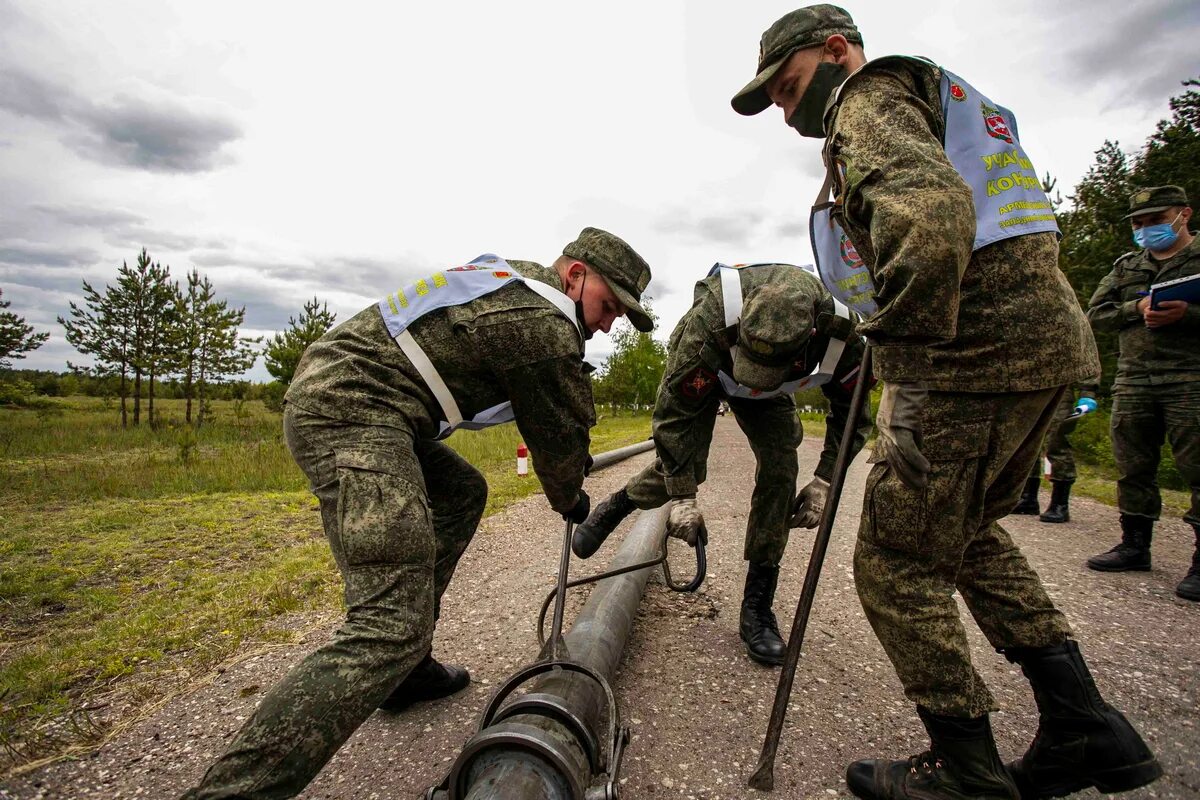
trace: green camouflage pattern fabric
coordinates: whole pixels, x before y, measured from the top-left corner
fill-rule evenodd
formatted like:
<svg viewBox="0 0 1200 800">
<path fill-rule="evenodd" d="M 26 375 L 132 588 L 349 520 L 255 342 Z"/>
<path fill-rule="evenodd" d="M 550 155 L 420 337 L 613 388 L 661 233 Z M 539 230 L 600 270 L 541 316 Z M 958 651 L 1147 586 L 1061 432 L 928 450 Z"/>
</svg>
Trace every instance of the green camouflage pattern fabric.
<svg viewBox="0 0 1200 800">
<path fill-rule="evenodd" d="M 667 363 L 654 408 L 652 424 L 657 460 L 628 482 L 626 490 L 632 502 L 641 509 L 660 507 L 672 498 L 693 495 L 706 478 L 706 465 L 719 403 L 727 400 L 755 455 L 757 467 L 746 536 L 745 558 L 753 564 L 779 564 L 788 540 L 788 521 L 795 496 L 798 471 L 797 449 L 804 435 L 792 396 L 783 395 L 767 399 L 726 398 L 717 378 L 718 371 L 732 372 L 730 349 L 737 342 L 739 331 L 725 328 L 719 275 L 697 282 L 693 305 L 678 323 L 669 338 Z M 817 332 L 809 337 L 795 370 L 807 375 L 819 362 L 829 342 L 829 330 L 838 327 L 831 296 L 814 276 L 792 266 L 758 267 L 741 272 L 743 295 L 748 298 L 758 286 L 781 281 L 792 284 L 805 309 L 785 313 L 815 321 Z M 863 354 L 863 342 L 851 334 L 835 371 L 835 379 L 821 387 L 832 408 L 826 419 L 824 447 L 815 473 L 829 481 L 849 411 L 851 388 L 839 382 L 856 370 Z M 852 441 L 853 453 L 860 451 L 872 424 L 865 408 Z"/>
<path fill-rule="evenodd" d="M 867 65 L 844 86 L 836 106 L 828 113 L 825 158 L 835 182 L 834 216 L 848 234 L 875 281 L 879 311 L 858 328 L 873 345 L 876 375 L 886 381 L 919 382 L 941 391 L 1020 392 L 1071 384 L 1100 373 L 1095 342 L 1069 283 L 1057 265 L 1057 240 L 1051 232 L 1010 238 L 971 253 L 975 231 L 972 192 L 952 166 L 941 144 L 945 127 L 939 95 L 941 70 L 905 59 Z"/>
<path fill-rule="evenodd" d="M 284 419 L 285 440 L 318 499 L 326 535 L 345 586 L 346 618 L 329 642 L 307 656 L 268 692 L 223 756 L 209 768 L 200 785 L 184 795 L 187 800 L 226 798 L 280 798 L 298 795 L 347 739 L 429 651 L 441 597 L 483 514 L 488 489 L 481 474 L 443 443 L 423 439 L 401 425 L 371 425 L 317 416 L 288 404 Z"/>
<path fill-rule="evenodd" d="M 1069 419 L 1074 410 L 1079 395 L 1086 394 L 1094 398 L 1098 388 L 1095 383 L 1090 382 L 1079 386 L 1077 393 L 1069 392 L 1065 393 L 1059 403 L 1046 438 L 1043 450 L 1045 457 L 1049 460 L 1051 469 L 1050 479 L 1054 481 L 1075 482 L 1077 473 L 1070 436 L 1078 425 L 1079 419 Z M 1031 470 L 1030 477 L 1040 478 L 1043 466 L 1039 457 Z"/>
<path fill-rule="evenodd" d="M 581 486 L 591 427 L 596 423 L 592 392 L 576 329 L 556 308 L 524 286 L 513 284 L 465 304 L 432 311 L 408 328 L 450 388 L 465 418 L 509 400 L 550 506 L 561 513 L 572 509 Z M 437 436 L 440 407 L 408 359 L 391 338 L 375 304 L 326 333 L 306 350 L 284 399 L 288 404 L 335 420 L 404 429 L 423 440 Z M 532 262 L 508 261 L 520 274 L 562 290 L 557 273 Z"/>
<path fill-rule="evenodd" d="M 1200 525 L 1200 381 L 1149 386 L 1117 385 L 1110 419 L 1114 458 L 1118 469 L 1118 502 L 1121 513 L 1158 519 L 1162 509 L 1158 480 L 1158 470 L 1164 441 L 1169 443 L 1177 470 L 1190 487 L 1191 503 L 1183 519 L 1193 525 Z"/>
<path fill-rule="evenodd" d="M 1087 317 L 1097 331 L 1114 331 L 1118 332 L 1119 352 L 1115 385 L 1148 386 L 1200 381 L 1200 305 L 1190 304 L 1181 320 L 1171 325 L 1152 330 L 1147 328 L 1136 306 L 1152 284 L 1200 273 L 1200 236 L 1172 257 L 1161 261 L 1152 257 L 1147 249 L 1129 253 L 1116 262 L 1111 272 L 1102 279 L 1089 303 Z"/>
<path fill-rule="evenodd" d="M 1126 218 L 1144 214 L 1156 213 L 1174 207 L 1185 207 L 1190 205 L 1185 191 L 1182 187 L 1174 185 L 1141 188 L 1130 196 L 1129 211 Z"/>
<path fill-rule="evenodd" d="M 923 452 L 932 465 L 927 487 L 921 492 L 907 488 L 877 451 L 866 483 L 862 518 L 854 558 L 855 582 L 866 616 L 893 664 L 910 701 L 939 714 L 974 718 L 997 708 L 994 698 L 971 662 L 969 645 L 953 594 L 959 592 L 980 629 L 996 649 L 1046 646 L 1061 643 L 1070 633 L 1067 622 L 1048 597 L 1038 577 L 999 522 L 1016 503 L 1066 386 L 1019 393 L 931 392 L 922 412 Z"/>
</svg>

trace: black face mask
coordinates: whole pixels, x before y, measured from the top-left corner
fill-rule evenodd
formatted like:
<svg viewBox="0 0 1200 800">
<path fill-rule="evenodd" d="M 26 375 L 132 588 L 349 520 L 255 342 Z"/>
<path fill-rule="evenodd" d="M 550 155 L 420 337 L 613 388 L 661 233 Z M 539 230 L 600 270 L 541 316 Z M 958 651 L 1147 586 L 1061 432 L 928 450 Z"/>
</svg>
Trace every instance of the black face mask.
<svg viewBox="0 0 1200 800">
<path fill-rule="evenodd" d="M 792 115 L 787 119 L 787 123 L 803 136 L 814 138 L 824 138 L 825 134 L 823 118 L 829 98 L 835 89 L 845 81 L 848 75 L 846 68 L 840 64 L 829 62 L 820 62 L 817 67 L 811 80 Z"/>
<path fill-rule="evenodd" d="M 586 284 L 587 273 L 585 271 L 583 280 L 581 280 L 579 298 L 574 301 L 575 311 L 579 326 L 585 341 L 592 339 L 593 333 L 588 326 L 585 319 L 584 307 L 582 301 L 584 288 Z"/>
</svg>

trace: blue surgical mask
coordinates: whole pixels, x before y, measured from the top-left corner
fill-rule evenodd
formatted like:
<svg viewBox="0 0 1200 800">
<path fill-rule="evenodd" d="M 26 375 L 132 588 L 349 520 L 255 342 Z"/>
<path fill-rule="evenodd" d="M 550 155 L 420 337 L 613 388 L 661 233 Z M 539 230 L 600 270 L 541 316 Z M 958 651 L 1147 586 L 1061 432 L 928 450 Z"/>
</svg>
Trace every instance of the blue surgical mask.
<svg viewBox="0 0 1200 800">
<path fill-rule="evenodd" d="M 1175 222 L 1179 220 L 1182 212 L 1172 222 L 1146 226 L 1133 231 L 1133 239 L 1138 248 L 1145 248 L 1155 252 L 1166 250 L 1173 246 L 1178 238 L 1178 234 L 1174 229 Z"/>
</svg>

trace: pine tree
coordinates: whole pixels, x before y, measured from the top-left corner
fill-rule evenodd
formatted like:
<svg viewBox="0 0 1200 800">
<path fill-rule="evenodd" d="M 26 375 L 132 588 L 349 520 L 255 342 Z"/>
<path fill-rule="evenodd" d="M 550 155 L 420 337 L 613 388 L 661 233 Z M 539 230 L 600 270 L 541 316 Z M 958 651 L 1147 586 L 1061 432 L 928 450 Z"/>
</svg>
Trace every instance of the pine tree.
<svg viewBox="0 0 1200 800">
<path fill-rule="evenodd" d="M 11 360 L 25 358 L 24 354 L 37 349 L 50 337 L 48 332 L 35 332 L 33 327 L 26 324 L 24 318 L 8 310 L 12 302 L 3 299 L 3 291 L 0 289 L 0 370 L 11 369 Z"/>
<path fill-rule="evenodd" d="M 58 322 L 65 327 L 67 341 L 82 354 L 92 356 L 96 363 L 91 367 L 79 367 L 68 362 L 68 367 L 78 373 L 101 379 L 118 376 L 122 427 L 128 426 L 127 401 L 133 330 L 132 317 L 127 299 L 119 286 L 106 286 L 103 294 L 97 291 L 86 281 L 83 281 L 84 303 L 81 307 L 70 301 L 70 319 L 58 318 Z"/>
<path fill-rule="evenodd" d="M 127 310 L 131 324 L 130 357 L 129 362 L 133 371 L 134 387 L 133 425 L 139 425 L 143 375 L 148 380 L 150 421 L 152 425 L 155 380 L 173 358 L 168 345 L 176 288 L 169 281 L 169 268 L 153 262 L 149 256 L 147 250 L 143 248 L 133 269 L 124 263 L 118 272 L 118 284 L 127 304 Z"/>
<path fill-rule="evenodd" d="M 269 373 L 284 386 L 290 385 L 301 357 L 309 345 L 316 341 L 333 326 L 336 315 L 328 311 L 327 306 L 314 297 L 311 301 L 307 301 L 298 319 L 289 317 L 287 329 L 274 335 L 268 343 L 264 352 L 265 365 Z"/>
<path fill-rule="evenodd" d="M 201 425 L 206 416 L 208 387 L 244 372 L 252 366 L 258 355 L 256 347 L 262 339 L 242 337 L 237 329 L 244 323 L 245 308 L 230 309 L 226 300 L 216 300 L 214 289 L 209 279 L 194 269 L 188 273 L 186 289 L 177 292 L 175 310 L 176 320 L 174 373 L 181 378 L 186 399 L 186 421 L 192 423 L 193 399 L 199 404 L 196 424 Z"/>
</svg>

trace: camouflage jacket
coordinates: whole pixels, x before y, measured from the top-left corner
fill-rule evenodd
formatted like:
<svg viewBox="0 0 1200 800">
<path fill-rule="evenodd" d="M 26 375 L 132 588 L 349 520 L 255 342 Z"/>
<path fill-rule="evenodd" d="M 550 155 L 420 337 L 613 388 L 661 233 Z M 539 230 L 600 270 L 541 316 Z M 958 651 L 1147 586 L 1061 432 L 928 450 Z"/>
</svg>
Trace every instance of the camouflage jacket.
<svg viewBox="0 0 1200 800">
<path fill-rule="evenodd" d="M 676 497 L 696 493 L 695 468 L 700 442 L 708 439 L 696 434 L 697 417 L 725 396 L 716 374 L 720 371 L 732 374 L 731 347 L 737 343 L 737 328 L 725 328 L 719 276 L 709 277 L 696 283 L 693 305 L 678 323 L 670 336 L 668 358 L 653 413 L 653 433 L 658 457 L 662 460 L 668 494 Z M 822 358 L 836 324 L 832 297 L 815 277 L 793 266 L 746 269 L 740 275 L 744 294 L 766 281 L 790 280 L 799 282 L 811 297 L 811 319 L 815 320 L 816 331 L 809 339 L 790 380 L 808 375 Z M 862 339 L 850 333 L 832 380 L 820 387 L 830 402 L 832 413 L 828 416 L 824 447 L 815 474 L 830 480 L 849 410 L 850 398 L 864 349 Z M 859 453 L 872 426 L 865 408 L 855 435 L 853 455 Z M 739 413 L 759 400 L 746 400 Z"/>
<path fill-rule="evenodd" d="M 876 286 L 879 311 L 858 328 L 872 342 L 877 376 L 888 381 L 921 381 L 936 390 L 979 392 L 1030 391 L 1084 380 L 1099 373 L 1099 360 L 1092 334 L 1069 283 L 1057 266 L 1057 240 L 1051 232 L 1009 238 L 972 252 L 976 218 L 971 191 L 950 163 L 941 144 L 946 129 L 939 95 L 940 69 L 903 60 L 884 60 L 867 66 L 848 81 L 827 118 L 826 163 L 833 177 L 836 195 L 834 213 L 868 267 Z"/>
<path fill-rule="evenodd" d="M 1196 237 L 1187 247 L 1166 260 L 1156 260 L 1145 250 L 1129 253 L 1117 260 L 1112 271 L 1102 279 L 1090 301 L 1087 316 L 1092 325 L 1098 330 L 1118 331 L 1119 345 L 1116 385 L 1152 385 L 1182 382 L 1200 381 L 1200 305 L 1190 304 L 1181 320 L 1171 325 L 1156 329 L 1148 329 L 1135 306 L 1152 284 L 1200 273 L 1200 237 Z"/>
<path fill-rule="evenodd" d="M 516 282 L 471 302 L 430 312 L 408 328 L 449 387 L 466 419 L 508 399 L 550 505 L 559 512 L 568 511 L 576 501 L 595 417 L 590 378 L 585 368 L 576 328 L 546 300 Z M 435 438 L 442 409 L 410 361 L 390 337 L 376 305 L 372 305 L 331 330 L 306 350 L 284 400 L 312 413 L 356 423 L 410 428 L 418 437 Z M 557 273 L 531 262 L 509 261 L 523 276 L 562 288 Z"/>
</svg>

